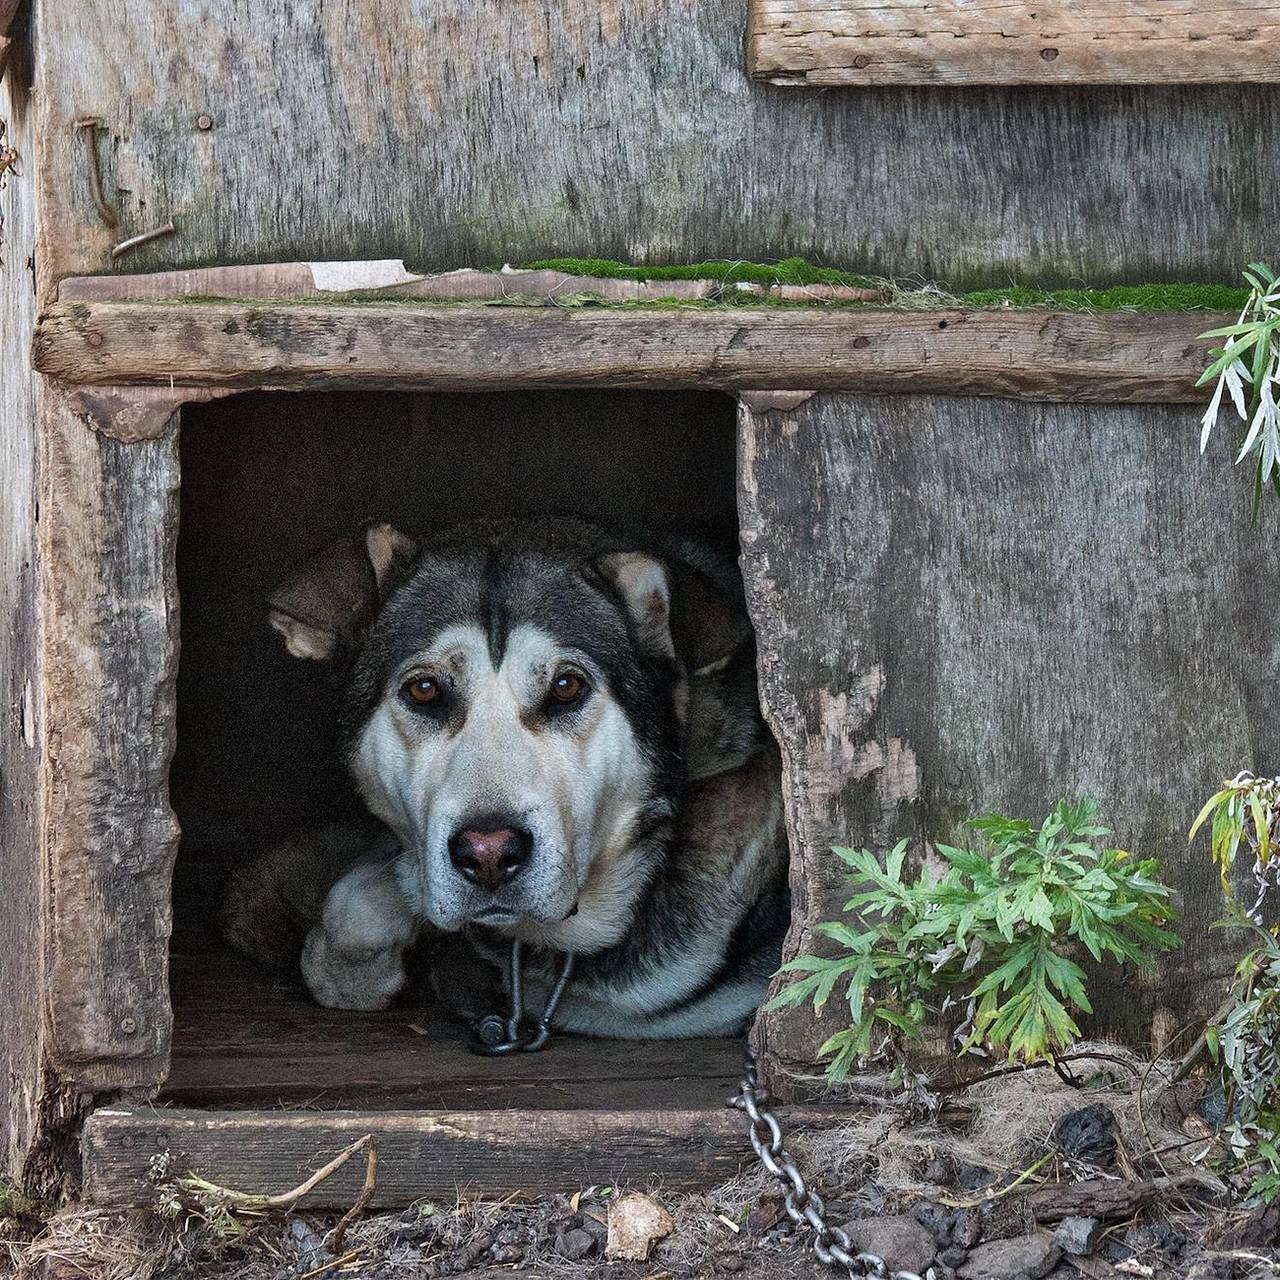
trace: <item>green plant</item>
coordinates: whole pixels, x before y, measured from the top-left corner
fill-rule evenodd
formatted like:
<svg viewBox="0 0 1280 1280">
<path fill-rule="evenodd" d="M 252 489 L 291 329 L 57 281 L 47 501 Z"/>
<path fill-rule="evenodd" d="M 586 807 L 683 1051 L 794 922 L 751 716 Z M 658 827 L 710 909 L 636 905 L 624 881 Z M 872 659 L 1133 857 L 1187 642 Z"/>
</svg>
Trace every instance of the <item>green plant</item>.
<svg viewBox="0 0 1280 1280">
<path fill-rule="evenodd" d="M 1188 837 L 1192 841 L 1203 825 L 1210 820 L 1210 852 L 1219 870 L 1224 896 L 1230 906 L 1237 902 L 1229 879 L 1242 850 L 1253 860 L 1252 876 L 1258 896 L 1246 915 L 1260 925 L 1262 903 L 1270 889 L 1274 887 L 1280 862 L 1272 862 L 1272 853 L 1280 843 L 1280 778 L 1260 778 L 1245 770 L 1225 784 L 1207 801 L 1194 822 Z"/>
<path fill-rule="evenodd" d="M 1221 1075 L 1226 1118 L 1222 1135 L 1230 1151 L 1232 1164 L 1250 1178 L 1249 1195 L 1270 1204 L 1280 1193 L 1280 949 L 1273 935 L 1242 915 L 1231 922 L 1254 931 L 1257 943 L 1238 965 L 1232 985 L 1233 1002 L 1224 1014 L 1205 1030 L 1209 1052 Z"/>
<path fill-rule="evenodd" d="M 1252 263 L 1243 275 L 1251 291 L 1236 323 L 1201 334 L 1202 339 L 1225 338 L 1224 346 L 1210 350 L 1211 362 L 1197 381 L 1198 387 L 1216 379 L 1214 394 L 1202 420 L 1201 451 L 1205 451 L 1226 393 L 1247 429 L 1236 462 L 1254 456 L 1253 515 L 1257 516 L 1263 490 L 1270 483 L 1280 495 L 1280 408 L 1275 397 L 1280 381 L 1280 285 L 1274 272 L 1262 263 Z"/>
<path fill-rule="evenodd" d="M 936 880 L 926 866 L 912 878 L 905 876 L 907 841 L 898 843 L 881 864 L 870 851 L 835 848 L 858 888 L 843 908 L 854 920 L 820 924 L 817 931 L 842 949 L 836 957 L 801 955 L 783 968 L 797 977 L 775 996 L 774 1007 L 810 1001 L 820 1010 L 839 986 L 844 989 L 852 1024 L 831 1036 L 821 1048 L 832 1081 L 844 1080 L 855 1065 L 882 1055 L 898 1033 L 917 1038 L 929 1016 L 961 1003 L 968 1013 L 955 1035 L 963 1051 L 985 1051 L 1029 1064 L 1053 1059 L 1080 1035 L 1075 1012 L 1090 1012 L 1085 973 L 1074 957 L 1083 953 L 1148 967 L 1153 952 L 1177 945 L 1177 937 L 1162 926 L 1174 916 L 1167 889 L 1157 881 L 1158 864 L 1099 844 L 1111 832 L 1094 823 L 1095 805 L 1060 802 L 1040 826 L 993 814 L 968 823 L 986 841 L 986 851 L 936 846 L 947 870 Z"/>
<path fill-rule="evenodd" d="M 1211 854 L 1219 870 L 1229 915 L 1218 926 L 1246 929 L 1251 945 L 1235 971 L 1228 999 L 1205 1028 L 1204 1042 L 1216 1067 L 1223 1091 L 1226 1116 L 1222 1136 L 1230 1152 L 1230 1164 L 1250 1178 L 1249 1195 L 1270 1204 L 1280 1193 L 1280 948 L 1273 929 L 1265 927 L 1263 907 L 1268 895 L 1280 882 L 1280 859 L 1273 857 L 1280 842 L 1280 778 L 1265 778 L 1243 771 L 1211 796 L 1192 825 L 1190 839 L 1208 822 Z M 1252 902 L 1247 908 L 1240 902 L 1232 885 L 1232 873 L 1242 861 L 1253 863 L 1248 872 Z"/>
</svg>

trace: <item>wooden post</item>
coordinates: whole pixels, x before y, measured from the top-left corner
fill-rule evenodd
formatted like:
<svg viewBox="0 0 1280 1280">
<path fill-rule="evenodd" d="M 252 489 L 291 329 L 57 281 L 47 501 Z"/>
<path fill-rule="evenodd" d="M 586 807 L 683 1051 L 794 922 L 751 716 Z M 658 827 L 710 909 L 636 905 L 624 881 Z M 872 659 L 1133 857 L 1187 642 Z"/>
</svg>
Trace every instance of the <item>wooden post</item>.
<svg viewBox="0 0 1280 1280">
<path fill-rule="evenodd" d="M 0 1170 L 37 1189 L 46 1182 L 37 1141 L 44 1106 L 40 1048 L 41 926 L 44 886 L 40 860 L 42 728 L 39 703 L 38 592 L 37 524 L 40 475 L 36 444 L 38 378 L 30 369 L 29 353 L 36 308 L 33 279 L 26 267 L 35 254 L 35 227 L 32 105 L 25 89 L 25 69 L 14 58 L 0 83 L 0 150 L 17 156 L 0 179 L 0 233 L 3 237 L 4 270 L 0 272 L 0 508 L 0 694 L 0 840 L 4 869 L 4 908 L 0 912 L 0 1128 Z"/>
<path fill-rule="evenodd" d="M 41 530 L 43 578 L 43 664 L 41 691 L 48 755 L 45 855 L 50 882 L 57 887 L 49 903 L 46 996 L 53 1054 L 62 1073 L 84 1091 L 145 1090 L 160 1083 L 167 1068 L 171 1017 L 167 986 L 170 882 L 178 832 L 168 800 L 168 769 L 176 734 L 175 700 L 178 636 L 175 555 L 178 526 L 178 469 L 176 416 L 158 438 L 126 445 L 91 427 L 65 394 L 49 389 L 41 425 L 44 476 Z"/>
</svg>

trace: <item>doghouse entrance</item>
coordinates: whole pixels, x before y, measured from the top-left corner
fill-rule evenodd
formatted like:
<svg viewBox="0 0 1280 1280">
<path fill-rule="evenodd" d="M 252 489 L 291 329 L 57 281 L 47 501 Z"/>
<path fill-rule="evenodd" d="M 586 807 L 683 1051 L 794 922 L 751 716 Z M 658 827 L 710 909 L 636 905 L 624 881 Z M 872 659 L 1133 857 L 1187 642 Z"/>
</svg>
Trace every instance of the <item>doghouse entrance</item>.
<svg viewBox="0 0 1280 1280">
<path fill-rule="evenodd" d="M 482 394 L 255 393 L 183 409 L 181 432 L 181 529 L 177 556 L 181 619 L 177 746 L 170 793 L 184 833 L 175 875 L 170 978 L 174 1016 L 172 1070 L 160 1100 L 195 1107 L 354 1109 L 608 1109 L 721 1107 L 739 1072 L 742 1046 L 730 1040 L 635 1043 L 560 1037 L 543 1053 L 493 1061 L 469 1053 L 466 1029 L 437 1008 L 404 1007 L 379 1015 L 318 1009 L 295 976 L 269 973 L 231 951 L 215 934 L 216 905 L 229 870 L 273 842 L 352 810 L 353 796 L 332 755 L 336 690 L 324 668 L 290 659 L 266 624 L 265 598 L 290 564 L 370 517 L 418 534 L 470 517 L 570 513 L 647 532 L 696 529 L 727 553 L 737 554 L 733 400 L 716 394 L 580 392 Z"/>
</svg>

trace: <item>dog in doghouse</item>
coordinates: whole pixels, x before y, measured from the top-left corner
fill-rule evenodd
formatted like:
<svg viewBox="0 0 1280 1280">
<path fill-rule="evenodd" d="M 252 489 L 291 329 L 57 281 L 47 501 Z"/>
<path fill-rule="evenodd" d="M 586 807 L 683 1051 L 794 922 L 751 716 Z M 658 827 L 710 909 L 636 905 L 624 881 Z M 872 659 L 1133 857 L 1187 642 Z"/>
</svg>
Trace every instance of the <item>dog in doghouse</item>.
<svg viewBox="0 0 1280 1280">
<path fill-rule="evenodd" d="M 480 1052 L 540 1048 L 552 1030 L 634 1039 L 732 1035 L 746 1031 L 778 964 L 789 912 L 779 756 L 758 708 L 754 640 L 735 567 L 694 538 L 638 539 L 569 518 L 468 522 L 419 540 L 384 524 L 368 524 L 317 552 L 286 576 L 269 599 L 269 622 L 296 659 L 330 664 L 340 687 L 339 748 L 368 816 L 303 832 L 265 852 L 231 880 L 223 903 L 222 932 L 235 947 L 267 963 L 298 967 L 314 1000 L 333 1008 L 374 1011 L 411 998 L 424 980 L 448 1009 L 476 1029 Z"/>
</svg>

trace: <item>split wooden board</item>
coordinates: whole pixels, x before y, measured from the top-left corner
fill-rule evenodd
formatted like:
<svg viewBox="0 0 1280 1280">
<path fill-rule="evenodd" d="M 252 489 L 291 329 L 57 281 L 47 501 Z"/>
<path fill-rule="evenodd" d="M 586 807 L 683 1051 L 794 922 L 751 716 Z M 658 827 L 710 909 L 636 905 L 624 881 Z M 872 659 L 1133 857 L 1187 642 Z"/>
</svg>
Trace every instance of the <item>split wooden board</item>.
<svg viewBox="0 0 1280 1280">
<path fill-rule="evenodd" d="M 1003 0 L 751 0 L 747 57 L 752 76 L 780 84 L 835 85 L 1027 85 L 1274 82 L 1280 78 L 1280 4 L 1272 0 L 1052 0 L 1048 3 L 1011 4 Z"/>
</svg>

